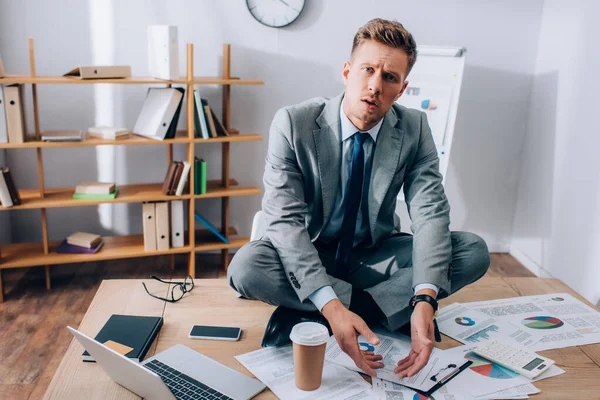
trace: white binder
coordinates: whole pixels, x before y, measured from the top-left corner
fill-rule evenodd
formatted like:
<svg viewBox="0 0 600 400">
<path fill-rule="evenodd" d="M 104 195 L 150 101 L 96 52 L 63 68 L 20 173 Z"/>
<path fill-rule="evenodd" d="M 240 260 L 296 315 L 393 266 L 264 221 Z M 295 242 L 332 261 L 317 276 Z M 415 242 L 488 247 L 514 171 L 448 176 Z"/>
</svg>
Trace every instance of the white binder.
<svg viewBox="0 0 600 400">
<path fill-rule="evenodd" d="M 147 30 L 148 38 L 148 66 L 150 75 L 155 78 L 169 80 L 175 80 L 179 78 L 179 62 L 178 39 L 178 30 L 176 26 L 162 25 L 150 25 Z"/>
<path fill-rule="evenodd" d="M 172 247 L 184 247 L 184 200 L 175 200 L 171 202 L 171 237 Z"/>
<path fill-rule="evenodd" d="M 143 221 L 143 229 L 144 247 L 145 251 L 153 251 L 157 250 L 156 235 L 155 210 L 155 203 L 142 203 Z"/>
<path fill-rule="evenodd" d="M 169 223 L 168 202 L 159 202 L 155 204 L 155 210 L 156 232 L 157 250 L 162 251 L 169 249 Z"/>
<path fill-rule="evenodd" d="M 154 139 L 163 140 L 173 119 L 179 104 L 183 96 L 181 92 L 172 88 L 150 88 L 141 111 L 134 126 L 133 133 Z"/>
<path fill-rule="evenodd" d="M 8 143 L 8 131 L 7 127 L 6 116 L 4 96 L 4 90 L 1 84 L 0 87 L 0 143 Z M 0 62 L 1 64 L 1 59 Z"/>
</svg>

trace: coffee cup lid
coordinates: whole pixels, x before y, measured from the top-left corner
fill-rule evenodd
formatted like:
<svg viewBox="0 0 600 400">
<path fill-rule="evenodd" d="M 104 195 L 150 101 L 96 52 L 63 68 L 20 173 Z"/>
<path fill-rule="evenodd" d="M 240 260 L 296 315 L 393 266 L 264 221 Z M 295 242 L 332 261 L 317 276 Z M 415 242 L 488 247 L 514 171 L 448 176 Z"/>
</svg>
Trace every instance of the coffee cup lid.
<svg viewBox="0 0 600 400">
<path fill-rule="evenodd" d="M 327 328 L 322 324 L 314 322 L 304 322 L 294 325 L 290 334 L 290 339 L 297 344 L 309 346 L 317 346 L 327 342 L 329 338 L 329 333 Z"/>
</svg>

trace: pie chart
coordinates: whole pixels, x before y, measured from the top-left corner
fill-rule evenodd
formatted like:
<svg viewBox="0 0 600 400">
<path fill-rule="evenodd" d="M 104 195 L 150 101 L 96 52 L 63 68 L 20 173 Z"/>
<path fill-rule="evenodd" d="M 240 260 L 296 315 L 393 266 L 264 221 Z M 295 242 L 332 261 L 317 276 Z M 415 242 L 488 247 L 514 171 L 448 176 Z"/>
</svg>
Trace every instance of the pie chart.
<svg viewBox="0 0 600 400">
<path fill-rule="evenodd" d="M 415 393 L 413 397 L 413 400 L 435 400 L 434 396 L 428 397 L 418 393 Z"/>
<path fill-rule="evenodd" d="M 464 357 L 474 362 L 468 367 L 473 371 L 479 374 L 490 378 L 499 379 L 510 379 L 519 376 L 519 374 L 508 369 L 493 363 L 469 351 Z"/>
<path fill-rule="evenodd" d="M 466 317 L 457 317 L 455 320 L 456 323 L 463 326 L 471 326 L 475 325 L 475 321 L 473 319 Z"/>
<path fill-rule="evenodd" d="M 552 329 L 559 328 L 565 324 L 559 319 L 554 317 L 546 316 L 536 316 L 534 317 L 525 318 L 522 322 L 523 325 L 529 328 L 536 329 Z"/>
<path fill-rule="evenodd" d="M 374 351 L 375 349 L 373 346 L 368 343 L 364 342 L 359 342 L 359 346 L 361 351 Z"/>
</svg>

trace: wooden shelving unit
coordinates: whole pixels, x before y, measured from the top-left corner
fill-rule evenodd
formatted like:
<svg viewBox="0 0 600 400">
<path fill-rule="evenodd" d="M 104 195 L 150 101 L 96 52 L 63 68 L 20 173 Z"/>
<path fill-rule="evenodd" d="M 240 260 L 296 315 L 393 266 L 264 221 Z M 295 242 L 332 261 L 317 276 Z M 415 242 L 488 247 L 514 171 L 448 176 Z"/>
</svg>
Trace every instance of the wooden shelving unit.
<svg viewBox="0 0 600 400">
<path fill-rule="evenodd" d="M 259 85 L 265 83 L 260 80 L 241 79 L 230 75 L 231 48 L 229 44 L 223 45 L 223 72 L 221 77 L 207 77 L 193 76 L 193 44 L 187 44 L 186 76 L 176 80 L 162 80 L 149 77 L 134 77 L 123 79 L 109 79 L 83 80 L 71 77 L 36 75 L 33 40 L 29 39 L 30 75 L 7 75 L 0 79 L 0 84 L 31 84 L 35 130 L 27 135 L 25 144 L 1 143 L 0 149 L 35 149 L 37 157 L 38 189 L 26 189 L 18 190 L 23 204 L 7 208 L 0 206 L 0 211 L 31 209 L 39 209 L 41 213 L 42 242 L 0 245 L 0 302 L 3 302 L 2 269 L 45 266 L 46 272 L 46 286 L 50 290 L 50 265 L 103 260 L 164 255 L 171 255 L 171 266 L 175 265 L 172 257 L 176 254 L 188 254 L 188 274 L 195 276 L 195 252 L 221 250 L 223 269 L 229 264 L 229 249 L 241 247 L 249 241 L 249 237 L 230 237 L 237 235 L 237 231 L 229 225 L 229 197 L 260 195 L 260 188 L 240 186 L 236 180 L 230 177 L 230 143 L 261 141 L 263 136 L 256 134 L 243 134 L 231 128 L 231 85 Z M 165 86 L 184 85 L 186 90 L 185 104 L 187 111 L 186 130 L 178 131 L 174 138 L 161 141 L 133 135 L 129 138 L 118 140 L 106 140 L 84 137 L 83 142 L 41 142 L 37 87 L 41 84 L 132 84 Z M 112 145 L 162 145 L 166 147 L 168 164 L 173 160 L 173 145 L 187 145 L 187 160 L 192 166 L 195 154 L 195 144 L 221 144 L 221 179 L 207 182 L 207 193 L 199 195 L 188 193 L 178 196 L 165 196 L 161 190 L 162 183 L 118 185 L 119 195 L 113 200 L 76 200 L 72 198 L 75 188 L 46 188 L 44 184 L 44 170 L 41 149 Z M 113 236 L 104 238 L 105 244 L 97 254 L 58 254 L 55 250 L 59 242 L 49 241 L 46 210 L 50 208 L 84 206 L 92 206 L 105 203 L 139 203 L 149 201 L 168 201 L 182 199 L 188 201 L 188 230 L 184 247 L 148 252 L 144 250 L 143 235 Z M 194 97 L 186 95 L 194 92 L 194 86 L 203 84 L 222 85 L 222 121 L 231 136 L 206 139 L 194 137 Z M 206 230 L 195 230 L 195 199 L 221 198 L 221 233 L 231 242 L 227 245 Z M 194 183 L 194 172 L 192 167 L 188 180 Z M 194 185 L 189 185 L 191 192 Z"/>
</svg>

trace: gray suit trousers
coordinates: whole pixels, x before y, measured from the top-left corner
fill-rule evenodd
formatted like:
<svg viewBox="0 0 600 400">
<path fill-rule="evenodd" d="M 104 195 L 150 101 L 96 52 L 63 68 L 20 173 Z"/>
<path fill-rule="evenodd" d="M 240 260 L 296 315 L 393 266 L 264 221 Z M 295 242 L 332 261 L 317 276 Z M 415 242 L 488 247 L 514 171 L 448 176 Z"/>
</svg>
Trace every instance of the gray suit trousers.
<svg viewBox="0 0 600 400">
<path fill-rule="evenodd" d="M 344 275 L 345 280 L 339 279 L 335 271 L 335 247 L 315 243 L 320 258 L 329 275 L 331 284 L 336 294 L 343 304 L 348 308 L 350 304 L 352 287 L 366 290 L 373 298 L 388 319 L 381 323 L 391 330 L 395 330 L 409 322 L 411 310 L 408 304 L 413 294 L 412 248 L 413 236 L 405 234 L 395 234 L 381 241 L 380 245 L 375 248 L 364 248 L 358 245 L 353 251 L 349 269 Z M 318 311 L 310 300 L 301 302 L 286 276 L 277 252 L 267 236 L 244 245 L 235 255 L 228 268 L 228 279 L 231 287 L 246 298 L 260 300 L 269 304 L 307 311 Z M 479 236 L 466 232 L 451 232 L 452 252 L 452 259 L 449 271 L 452 293 L 476 281 L 486 273 L 490 263 L 490 258 L 487 246 Z M 442 298 L 451 294 L 441 291 L 437 298 Z"/>
</svg>

